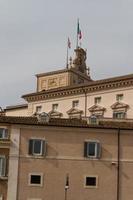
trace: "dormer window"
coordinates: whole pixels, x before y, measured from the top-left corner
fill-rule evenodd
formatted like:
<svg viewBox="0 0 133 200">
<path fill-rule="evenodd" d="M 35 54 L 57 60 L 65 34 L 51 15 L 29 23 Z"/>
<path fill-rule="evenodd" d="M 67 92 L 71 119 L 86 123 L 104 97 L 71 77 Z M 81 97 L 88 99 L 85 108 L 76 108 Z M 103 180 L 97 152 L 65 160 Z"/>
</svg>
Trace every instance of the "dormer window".
<svg viewBox="0 0 133 200">
<path fill-rule="evenodd" d="M 126 118 L 126 113 L 123 111 L 118 111 L 113 113 L 113 118 L 116 119 L 122 119 Z"/>
<path fill-rule="evenodd" d="M 77 108 L 79 105 L 79 100 L 76 100 L 72 102 L 72 108 Z"/>
<path fill-rule="evenodd" d="M 101 102 L 101 97 L 95 97 L 94 102 L 96 104 L 100 104 Z"/>
<path fill-rule="evenodd" d="M 58 108 L 58 104 L 52 104 L 52 109 L 53 111 L 57 111 Z"/>
<path fill-rule="evenodd" d="M 116 101 L 122 101 L 124 96 L 123 94 L 117 94 L 116 97 Z"/>
</svg>

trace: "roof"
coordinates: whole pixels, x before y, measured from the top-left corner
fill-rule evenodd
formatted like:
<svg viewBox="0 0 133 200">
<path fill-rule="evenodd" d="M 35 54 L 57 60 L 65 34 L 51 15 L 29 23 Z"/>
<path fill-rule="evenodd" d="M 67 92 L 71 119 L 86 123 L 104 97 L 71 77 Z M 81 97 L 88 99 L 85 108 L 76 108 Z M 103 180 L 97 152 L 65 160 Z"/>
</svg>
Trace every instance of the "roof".
<svg viewBox="0 0 133 200">
<path fill-rule="evenodd" d="M 4 116 L 0 116 L 0 124 L 15 125 L 27 125 L 44 126 L 49 126 L 64 127 L 68 127 L 85 128 L 99 128 L 116 129 L 120 128 L 123 129 L 133 130 L 133 119 L 132 121 L 124 120 L 110 120 L 106 121 L 103 120 L 99 121 L 99 124 L 95 124 L 95 125 L 88 124 L 86 120 L 77 119 L 73 119 L 57 118 L 51 118 L 49 122 L 48 123 L 44 122 L 42 122 L 38 121 L 37 117 L 22 117 Z"/>
<path fill-rule="evenodd" d="M 63 70 L 58 70 L 44 73 L 36 74 L 36 77 L 48 76 L 49 75 L 62 73 L 71 71 L 69 70 L 71 69 L 61 69 Z"/>
<path fill-rule="evenodd" d="M 7 106 L 4 110 L 4 111 L 9 110 L 19 109 L 23 109 L 28 107 L 28 104 L 18 104 L 20 105 Z"/>
</svg>

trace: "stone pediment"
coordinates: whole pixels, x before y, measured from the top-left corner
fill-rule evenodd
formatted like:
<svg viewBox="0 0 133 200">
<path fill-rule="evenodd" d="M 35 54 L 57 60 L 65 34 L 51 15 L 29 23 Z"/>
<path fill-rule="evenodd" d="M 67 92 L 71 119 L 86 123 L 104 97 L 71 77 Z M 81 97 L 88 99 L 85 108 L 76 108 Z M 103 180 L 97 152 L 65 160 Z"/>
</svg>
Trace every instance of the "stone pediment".
<svg viewBox="0 0 133 200">
<path fill-rule="evenodd" d="M 94 112 L 105 111 L 107 109 L 99 105 L 94 105 L 88 109 L 90 112 Z"/>
<path fill-rule="evenodd" d="M 68 116 L 69 115 L 78 114 L 82 114 L 83 112 L 83 111 L 76 108 L 71 108 L 71 109 L 67 111 Z"/>
<path fill-rule="evenodd" d="M 125 109 L 129 107 L 129 105 L 121 102 L 117 102 L 115 103 L 110 107 L 113 109 L 118 109 L 125 108 Z"/>
<path fill-rule="evenodd" d="M 62 115 L 62 113 L 57 111 L 53 111 L 53 110 L 48 113 L 51 117 L 61 117 Z"/>
</svg>

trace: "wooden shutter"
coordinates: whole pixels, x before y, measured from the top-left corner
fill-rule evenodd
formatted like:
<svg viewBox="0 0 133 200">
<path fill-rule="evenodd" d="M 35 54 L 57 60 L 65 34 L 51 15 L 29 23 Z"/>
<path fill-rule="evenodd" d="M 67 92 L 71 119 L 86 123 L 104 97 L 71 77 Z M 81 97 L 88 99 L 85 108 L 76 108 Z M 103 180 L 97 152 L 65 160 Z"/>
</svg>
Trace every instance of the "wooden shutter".
<svg viewBox="0 0 133 200">
<path fill-rule="evenodd" d="M 84 144 L 84 157 L 88 157 L 87 148 L 88 142 L 85 141 Z"/>
<path fill-rule="evenodd" d="M 33 140 L 31 138 L 29 141 L 29 153 L 28 151 L 29 155 L 31 155 L 33 154 Z"/>
<path fill-rule="evenodd" d="M 97 152 L 95 153 L 97 153 L 96 157 L 99 158 L 101 157 L 101 145 L 98 141 L 97 144 Z"/>
<path fill-rule="evenodd" d="M 46 155 L 46 146 L 47 148 L 46 142 L 47 141 L 43 140 L 43 143 L 42 146 L 43 144 L 42 149 L 42 153 L 45 157 Z"/>
<path fill-rule="evenodd" d="M 6 172 L 6 158 L 5 157 L 1 157 L 0 160 L 0 176 L 5 176 Z"/>
</svg>

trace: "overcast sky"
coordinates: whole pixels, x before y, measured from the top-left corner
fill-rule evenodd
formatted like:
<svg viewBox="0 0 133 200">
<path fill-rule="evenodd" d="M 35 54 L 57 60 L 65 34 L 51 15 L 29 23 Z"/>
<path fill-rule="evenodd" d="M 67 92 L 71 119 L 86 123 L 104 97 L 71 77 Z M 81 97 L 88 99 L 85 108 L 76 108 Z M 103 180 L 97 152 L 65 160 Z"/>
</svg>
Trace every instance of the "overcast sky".
<svg viewBox="0 0 133 200">
<path fill-rule="evenodd" d="M 36 90 L 36 79 L 35 74 L 49 71 L 62 69 L 65 67 L 66 57 L 66 45 L 67 37 L 70 37 L 72 45 L 70 55 L 73 55 L 73 50 L 75 47 L 76 40 L 77 18 L 80 18 L 80 26 L 83 35 L 82 44 L 83 48 L 87 49 L 87 64 L 90 68 L 91 76 L 94 79 L 100 79 L 133 73 L 133 0 L 0 0 L 0 80 L 0 91 L 1 95 L 0 102 L 0 106 L 4 107 L 8 105 L 12 105 L 22 103 L 21 95 L 32 92 Z"/>
</svg>

